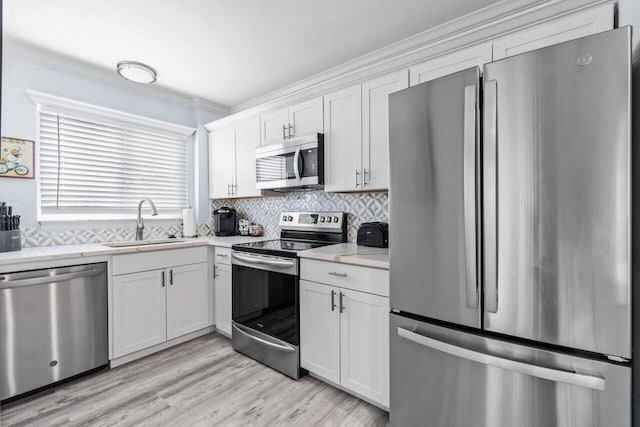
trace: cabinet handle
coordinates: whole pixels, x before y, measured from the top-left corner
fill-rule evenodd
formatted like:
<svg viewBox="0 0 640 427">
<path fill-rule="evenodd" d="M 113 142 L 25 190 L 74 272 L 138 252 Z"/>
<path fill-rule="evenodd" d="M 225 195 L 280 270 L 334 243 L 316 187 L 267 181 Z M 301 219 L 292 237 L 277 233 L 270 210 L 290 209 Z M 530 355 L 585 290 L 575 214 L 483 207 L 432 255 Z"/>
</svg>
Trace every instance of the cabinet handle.
<svg viewBox="0 0 640 427">
<path fill-rule="evenodd" d="M 228 257 L 228 254 L 217 254 L 218 257 L 224 257 L 224 258 Z"/>
<path fill-rule="evenodd" d="M 371 180 L 367 181 L 367 175 L 371 176 L 370 175 L 370 173 L 366 170 L 368 169 L 363 169 L 363 187 L 370 183 L 370 181 Z"/>
<path fill-rule="evenodd" d="M 172 268 L 169 272 L 169 284 L 172 285 L 173 285 L 173 272 Z"/>
<path fill-rule="evenodd" d="M 161 283 L 162 287 L 165 287 L 165 271 L 162 271 L 161 274 Z"/>
<path fill-rule="evenodd" d="M 283 140 L 287 139 L 286 134 L 286 125 L 284 124 L 282 125 L 283 133 Z"/>
<path fill-rule="evenodd" d="M 331 311 L 335 311 L 336 306 L 335 301 L 335 296 L 336 292 L 332 290 L 331 293 Z"/>
<path fill-rule="evenodd" d="M 344 295 L 341 291 L 339 297 L 340 311 L 338 312 L 343 313 L 345 309 L 345 308 L 343 304 L 343 299 Z"/>
<path fill-rule="evenodd" d="M 230 184 L 228 184 L 228 188 L 227 195 L 229 196 L 231 194 L 230 189 Z"/>
<path fill-rule="evenodd" d="M 331 272 L 327 273 L 330 275 L 342 277 L 347 277 L 347 274 L 345 273 Z"/>
<path fill-rule="evenodd" d="M 360 174 L 360 173 L 356 168 L 355 173 L 355 186 L 357 187 L 361 186 L 360 185 L 358 181 L 358 178 Z"/>
<path fill-rule="evenodd" d="M 292 133 L 293 128 L 291 124 L 289 122 L 288 127 L 288 137 L 291 138 L 294 136 L 293 131 Z"/>
</svg>

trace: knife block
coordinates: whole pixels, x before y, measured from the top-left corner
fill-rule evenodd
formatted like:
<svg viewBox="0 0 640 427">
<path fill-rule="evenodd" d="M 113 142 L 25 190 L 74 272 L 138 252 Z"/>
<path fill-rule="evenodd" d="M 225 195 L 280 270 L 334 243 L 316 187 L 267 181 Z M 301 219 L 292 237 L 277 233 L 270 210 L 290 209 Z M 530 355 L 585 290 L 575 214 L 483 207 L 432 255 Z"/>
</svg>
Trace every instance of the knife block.
<svg viewBox="0 0 640 427">
<path fill-rule="evenodd" d="M 21 251 L 21 232 L 20 228 L 15 230 L 8 230 L 0 231 L 0 252 Z"/>
</svg>

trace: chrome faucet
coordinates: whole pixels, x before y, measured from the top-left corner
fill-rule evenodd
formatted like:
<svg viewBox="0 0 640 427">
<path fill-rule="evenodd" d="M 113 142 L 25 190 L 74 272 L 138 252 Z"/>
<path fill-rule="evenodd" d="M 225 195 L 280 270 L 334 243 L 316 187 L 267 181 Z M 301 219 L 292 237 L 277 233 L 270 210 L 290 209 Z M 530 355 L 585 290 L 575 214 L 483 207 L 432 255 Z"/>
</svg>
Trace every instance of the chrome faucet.
<svg viewBox="0 0 640 427">
<path fill-rule="evenodd" d="M 152 210 L 152 216 L 157 216 L 158 214 L 157 210 L 155 205 L 151 199 L 142 199 L 139 203 L 138 208 L 138 212 L 136 232 L 136 236 L 135 240 L 143 240 L 144 227 L 144 223 L 142 217 L 141 210 L 142 206 L 145 201 L 149 202 Z"/>
</svg>

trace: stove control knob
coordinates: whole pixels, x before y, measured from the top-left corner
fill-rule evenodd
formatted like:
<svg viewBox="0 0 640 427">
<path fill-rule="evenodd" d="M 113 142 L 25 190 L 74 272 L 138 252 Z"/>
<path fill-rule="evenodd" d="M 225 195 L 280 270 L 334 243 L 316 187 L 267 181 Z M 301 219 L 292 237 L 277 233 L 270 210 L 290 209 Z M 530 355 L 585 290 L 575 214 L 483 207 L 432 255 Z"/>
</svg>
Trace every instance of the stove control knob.
<svg viewBox="0 0 640 427">
<path fill-rule="evenodd" d="M 320 216 L 319 218 L 319 222 L 322 223 L 326 222 L 325 221 L 325 217 L 324 216 Z"/>
<path fill-rule="evenodd" d="M 339 217 L 338 216 L 334 216 L 333 220 L 336 224 L 339 220 Z"/>
<path fill-rule="evenodd" d="M 288 216 L 284 215 L 283 214 L 282 221 L 287 221 L 287 217 Z"/>
<path fill-rule="evenodd" d="M 287 219 L 287 221 L 293 221 L 293 217 L 292 216 L 288 216 Z"/>
</svg>

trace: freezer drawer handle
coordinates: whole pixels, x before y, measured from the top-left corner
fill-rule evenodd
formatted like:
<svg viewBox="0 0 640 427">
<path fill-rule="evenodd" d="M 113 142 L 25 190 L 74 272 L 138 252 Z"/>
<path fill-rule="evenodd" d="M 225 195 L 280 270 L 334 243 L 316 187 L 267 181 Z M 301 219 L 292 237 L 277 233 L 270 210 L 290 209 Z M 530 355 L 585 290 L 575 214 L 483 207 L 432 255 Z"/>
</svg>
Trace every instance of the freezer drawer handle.
<svg viewBox="0 0 640 427">
<path fill-rule="evenodd" d="M 235 324 L 232 325 L 234 330 L 252 340 L 257 341 L 263 344 L 277 349 L 282 351 L 289 352 L 295 352 L 296 348 L 271 342 L 256 336 L 252 335 L 249 331 L 245 331 L 244 328 L 241 328 Z"/>
<path fill-rule="evenodd" d="M 103 266 L 98 268 L 90 269 L 81 271 L 56 275 L 48 275 L 31 278 L 15 280 L 7 280 L 5 276 L 0 276 L 0 289 L 7 289 L 22 286 L 38 285 L 52 283 L 74 279 L 76 278 L 87 277 L 103 274 L 105 270 Z"/>
<path fill-rule="evenodd" d="M 487 354 L 452 345 L 447 343 L 424 336 L 402 327 L 398 327 L 398 335 L 415 343 L 446 353 L 483 364 L 543 379 L 570 384 L 587 388 L 598 390 L 605 390 L 605 379 L 564 370 L 554 369 L 530 364 Z"/>
</svg>

